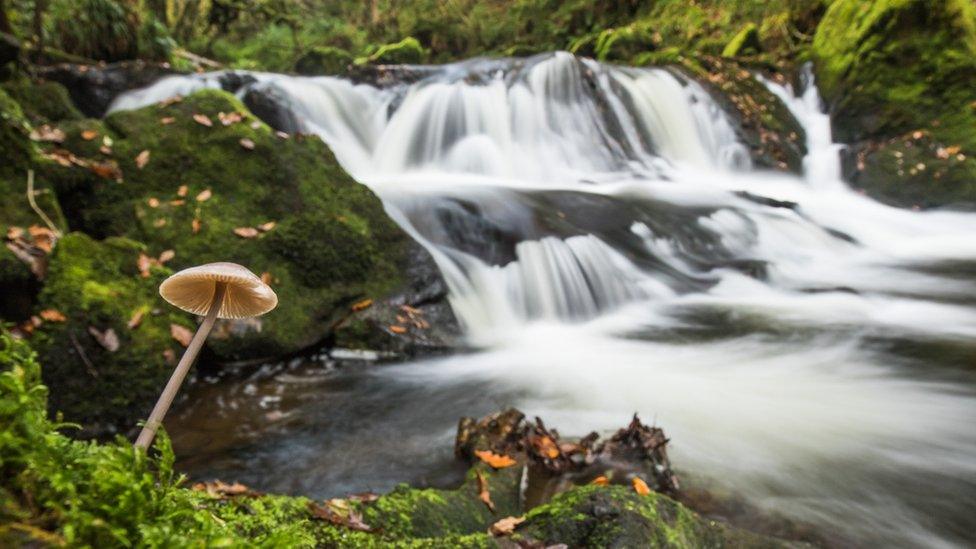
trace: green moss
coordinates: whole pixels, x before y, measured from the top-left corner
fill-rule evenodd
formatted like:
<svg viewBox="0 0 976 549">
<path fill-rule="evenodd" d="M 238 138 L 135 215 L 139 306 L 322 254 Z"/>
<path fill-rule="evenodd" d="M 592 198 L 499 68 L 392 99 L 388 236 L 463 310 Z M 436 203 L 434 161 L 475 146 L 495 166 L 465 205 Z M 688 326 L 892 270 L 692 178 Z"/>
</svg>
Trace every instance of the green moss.
<svg viewBox="0 0 976 549">
<path fill-rule="evenodd" d="M 354 57 L 347 51 L 343 49 L 329 46 L 322 46 L 313 48 L 301 56 L 295 63 L 295 69 L 299 74 L 316 76 L 321 75 L 332 75 L 344 73 L 349 65 L 353 63 Z"/>
<path fill-rule="evenodd" d="M 839 138 L 861 150 L 874 151 L 888 147 L 887 143 L 901 135 L 923 130 L 943 147 L 958 147 L 968 160 L 960 167 L 953 158 L 929 158 L 927 173 L 942 172 L 944 177 L 933 183 L 930 177 L 921 177 L 914 181 L 896 178 L 887 183 L 880 180 L 889 175 L 874 169 L 887 169 L 880 163 L 864 163 L 867 170 L 854 176 L 854 182 L 876 192 L 882 197 L 901 202 L 900 189 L 904 186 L 915 186 L 908 195 L 925 198 L 926 204 L 976 200 L 971 177 L 976 169 L 970 162 L 976 153 L 976 110 L 970 107 L 976 99 L 976 6 L 965 0 L 892 0 L 870 3 L 847 0 L 837 0 L 831 4 L 816 32 L 812 49 L 822 91 L 832 106 L 835 131 Z"/>
<path fill-rule="evenodd" d="M 19 103 L 28 119 L 35 125 L 66 120 L 80 119 L 82 115 L 73 104 L 65 87 L 60 83 L 44 81 L 36 82 L 25 79 L 19 79 L 0 84 L 0 88 L 12 98 Z"/>
<path fill-rule="evenodd" d="M 353 300 L 385 295 L 400 285 L 409 238 L 387 217 L 378 198 L 343 172 L 326 145 L 318 137 L 302 136 L 283 139 L 249 113 L 240 101 L 226 92 L 205 90 L 167 107 L 155 106 L 110 115 L 102 128 L 84 122 L 65 126 L 69 136 L 64 145 L 82 155 L 97 155 L 98 140 L 87 142 L 76 137 L 84 127 L 112 136 L 113 158 L 118 160 L 125 183 L 98 178 L 81 169 L 54 167 L 64 208 L 77 227 L 97 237 L 126 236 L 145 243 L 152 257 L 170 248 L 177 254 L 169 265 L 175 269 L 215 261 L 234 261 L 259 274 L 268 273 L 279 296 L 279 307 L 264 317 L 246 322 L 220 322 L 207 344 L 220 359 L 264 357 L 299 350 L 322 339 Z M 272 220 L 278 226 L 250 240 L 235 235 L 234 228 L 259 226 Z M 226 127 L 219 122 L 219 113 L 241 112 L 245 120 Z M 214 127 L 206 127 L 192 120 L 194 114 L 208 115 Z M 141 170 L 134 159 L 143 151 L 149 151 L 149 161 Z M 241 138 L 255 143 L 253 151 L 240 146 Z M 212 193 L 208 201 L 195 200 L 205 189 Z M 187 197 L 176 196 L 182 184 L 188 187 Z M 162 126 L 162 117 L 173 117 L 176 122 Z M 194 219 L 199 220 L 199 232 L 193 233 Z M 151 198 L 159 201 L 158 207 L 150 207 Z"/>
<path fill-rule="evenodd" d="M 357 60 L 357 63 L 388 64 L 416 64 L 424 62 L 428 55 L 428 53 L 416 38 L 409 36 L 395 43 L 381 45 L 373 52 L 365 58 Z"/>
<path fill-rule="evenodd" d="M 33 146 L 28 138 L 30 126 L 19 104 L 2 89 L 0 89 L 0 151 L 3 155 L 3 162 L 0 166 L 0 173 L 20 172 L 26 170 L 33 156 Z"/>
<path fill-rule="evenodd" d="M 737 34 L 733 38 L 722 51 L 722 57 L 736 57 L 744 55 L 758 53 L 761 49 L 759 38 L 759 33 L 756 24 L 750 22 Z"/>
<path fill-rule="evenodd" d="M 594 53 L 599 60 L 628 60 L 640 54 L 654 49 L 661 41 L 660 35 L 655 33 L 651 25 L 641 24 L 634 24 L 623 27 L 606 30 L 599 34 L 596 40 Z"/>
</svg>

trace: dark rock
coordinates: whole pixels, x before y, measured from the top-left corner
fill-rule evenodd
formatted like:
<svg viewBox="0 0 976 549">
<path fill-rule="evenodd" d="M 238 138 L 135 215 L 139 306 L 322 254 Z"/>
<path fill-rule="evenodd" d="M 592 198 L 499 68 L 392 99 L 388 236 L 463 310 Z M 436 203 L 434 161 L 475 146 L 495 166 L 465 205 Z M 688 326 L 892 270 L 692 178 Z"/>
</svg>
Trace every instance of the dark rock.
<svg viewBox="0 0 976 549">
<path fill-rule="evenodd" d="M 276 130 L 291 134 L 298 133 L 301 129 L 301 124 L 288 106 L 286 95 L 272 83 L 264 83 L 249 87 L 243 98 L 244 103 L 252 112 L 270 126 Z"/>
<path fill-rule="evenodd" d="M 253 84 L 257 82 L 257 79 L 253 76 L 249 74 L 240 73 L 233 71 L 228 71 L 221 75 L 218 79 L 223 90 L 231 93 L 235 93 L 245 86 Z"/>
<path fill-rule="evenodd" d="M 38 75 L 46 79 L 60 83 L 67 88 L 75 104 L 86 116 L 99 117 L 104 115 L 112 101 L 123 92 L 147 86 L 163 76 L 178 72 L 167 63 L 157 63 L 138 60 L 118 62 L 106 65 L 93 65 L 61 64 L 38 68 Z"/>
</svg>

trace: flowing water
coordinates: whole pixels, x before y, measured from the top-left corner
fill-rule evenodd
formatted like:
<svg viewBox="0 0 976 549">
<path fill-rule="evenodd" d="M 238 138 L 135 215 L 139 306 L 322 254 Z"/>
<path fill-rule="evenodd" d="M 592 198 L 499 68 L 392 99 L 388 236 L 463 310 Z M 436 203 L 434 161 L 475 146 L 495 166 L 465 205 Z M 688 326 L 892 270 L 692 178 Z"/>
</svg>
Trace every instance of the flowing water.
<svg viewBox="0 0 976 549">
<path fill-rule="evenodd" d="M 755 170 L 728 117 L 701 86 L 667 70 L 612 67 L 558 53 L 520 61 L 480 60 L 427 69 L 420 81 L 378 88 L 329 77 L 305 78 L 256 73 L 250 87 L 276 90 L 307 132 L 321 135 L 350 174 L 376 191 L 395 220 L 431 251 L 450 289 L 450 301 L 476 352 L 383 367 L 335 369 L 331 358 L 268 366 L 244 380 L 202 385 L 173 428 L 186 467 L 197 475 L 236 478 L 266 489 L 325 496 L 363 489 L 387 490 L 396 482 L 448 483 L 458 477 L 449 457 L 455 419 L 514 405 L 571 435 L 620 428 L 635 411 L 667 430 L 675 464 L 767 510 L 813 524 L 854 544 L 912 546 L 964 546 L 976 538 L 976 213 L 909 210 L 884 206 L 849 189 L 841 179 L 838 151 L 809 73 L 802 94 L 764 80 L 806 130 L 809 152 L 802 177 Z M 173 77 L 119 98 L 113 108 L 130 108 L 219 83 L 216 74 Z"/>
</svg>

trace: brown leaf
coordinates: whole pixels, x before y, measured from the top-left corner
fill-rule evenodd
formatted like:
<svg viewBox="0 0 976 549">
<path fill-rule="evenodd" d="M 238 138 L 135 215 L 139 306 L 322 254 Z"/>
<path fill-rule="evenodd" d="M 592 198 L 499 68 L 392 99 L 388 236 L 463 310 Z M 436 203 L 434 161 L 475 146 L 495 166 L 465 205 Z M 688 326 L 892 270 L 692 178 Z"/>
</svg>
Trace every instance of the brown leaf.
<svg viewBox="0 0 976 549">
<path fill-rule="evenodd" d="M 159 102 L 159 107 L 166 107 L 173 104 L 181 102 L 184 98 L 180 95 L 175 95 L 175 96 L 165 99 Z"/>
<path fill-rule="evenodd" d="M 373 299 L 365 299 L 355 303 L 351 307 L 351 311 L 357 312 L 365 309 L 369 307 L 373 304 Z"/>
<path fill-rule="evenodd" d="M 44 320 L 50 322 L 64 322 L 68 319 L 64 314 L 59 311 L 55 309 L 45 309 L 39 312 L 39 316 Z"/>
<path fill-rule="evenodd" d="M 192 118 L 196 122 L 201 125 L 208 127 L 212 127 L 213 123 L 209 117 L 203 114 L 194 114 Z"/>
<path fill-rule="evenodd" d="M 174 199 L 176 200 L 172 200 L 168 203 L 172 206 L 176 206 L 176 207 L 185 205 L 186 201 L 183 199 Z"/>
<path fill-rule="evenodd" d="M 273 221 L 269 221 L 260 225 L 256 228 L 263 232 L 267 232 L 275 228 L 276 224 L 277 223 Z"/>
<path fill-rule="evenodd" d="M 191 227 L 192 231 L 193 234 L 197 234 L 200 230 L 201 226 L 201 220 L 197 218 L 194 218 L 191 223 Z"/>
<path fill-rule="evenodd" d="M 390 331 L 396 334 L 404 334 L 408 331 L 405 327 L 397 325 L 393 325 L 389 326 Z"/>
<path fill-rule="evenodd" d="M 229 126 L 242 120 L 242 117 L 240 113 L 236 112 L 227 113 L 219 112 L 218 117 L 222 125 Z"/>
<path fill-rule="evenodd" d="M 592 480 L 589 484 L 599 486 L 605 486 L 609 485 L 609 479 L 605 476 L 601 475 Z"/>
<path fill-rule="evenodd" d="M 35 246 L 45 252 L 50 253 L 56 240 L 56 236 L 51 229 L 36 224 L 29 227 L 27 230 L 31 237 Z"/>
<path fill-rule="evenodd" d="M 160 205 L 160 201 L 158 199 L 154 197 L 150 197 L 147 202 L 147 203 L 150 208 L 156 208 Z"/>
<path fill-rule="evenodd" d="M 252 227 L 239 227 L 234 229 L 233 230 L 234 234 L 242 238 L 248 239 L 252 239 L 258 237 L 259 231 Z"/>
<path fill-rule="evenodd" d="M 533 444 L 539 454 L 551 459 L 557 458 L 560 454 L 560 452 L 554 441 L 548 436 L 543 436 L 533 439 Z"/>
<path fill-rule="evenodd" d="M 255 149 L 255 145 L 254 141 L 248 138 L 242 138 L 239 142 L 242 148 L 250 151 Z"/>
<path fill-rule="evenodd" d="M 45 142 L 61 143 L 65 140 L 66 136 L 64 131 L 58 128 L 46 124 L 32 130 L 29 135 L 30 139 L 34 141 Z"/>
<path fill-rule="evenodd" d="M 314 518 L 327 521 L 333 524 L 346 527 L 354 530 L 367 532 L 373 529 L 363 522 L 361 514 L 352 509 L 345 500 L 339 499 L 333 499 L 326 502 L 324 506 L 319 506 L 312 502 L 308 502 L 308 508 Z"/>
<path fill-rule="evenodd" d="M 137 260 L 137 267 L 142 278 L 148 278 L 150 275 L 150 268 L 152 264 L 152 259 L 144 253 L 140 253 Z"/>
<path fill-rule="evenodd" d="M 131 330 L 138 328 L 141 324 L 144 316 L 145 310 L 140 308 L 131 316 L 127 323 L 127 327 Z"/>
<path fill-rule="evenodd" d="M 165 218 L 161 218 L 154 221 L 153 226 L 156 228 L 161 228 L 167 224 L 167 220 Z"/>
<path fill-rule="evenodd" d="M 225 499 L 229 496 L 250 495 L 255 495 L 248 487 L 238 482 L 230 484 L 225 483 L 219 480 L 197 483 L 192 486 L 193 491 L 205 491 L 209 496 L 221 499 Z"/>
<path fill-rule="evenodd" d="M 159 255 L 158 261 L 161 265 L 171 260 L 175 257 L 175 250 L 169 249 L 164 251 Z"/>
<path fill-rule="evenodd" d="M 638 495 L 644 496 L 648 495 L 652 492 L 649 487 L 644 480 L 639 477 L 635 476 L 632 480 L 632 484 L 635 491 Z"/>
<path fill-rule="evenodd" d="M 160 119 L 160 124 L 164 125 L 168 125 L 174 123 L 176 118 L 172 117 L 164 117 Z"/>
<path fill-rule="evenodd" d="M 118 337 L 112 328 L 108 328 L 104 332 L 100 331 L 93 326 L 89 326 L 88 331 L 102 347 L 111 352 L 117 351 L 120 345 Z"/>
<path fill-rule="evenodd" d="M 85 130 L 81 132 L 81 138 L 86 141 L 90 141 L 94 139 L 98 136 L 98 132 L 94 130 Z"/>
<path fill-rule="evenodd" d="M 190 343 L 194 334 L 187 328 L 177 324 L 171 324 L 170 329 L 171 335 L 173 339 L 180 343 L 183 347 L 187 347 Z"/>
<path fill-rule="evenodd" d="M 405 304 L 400 306 L 400 309 L 405 312 L 411 315 L 413 315 L 422 314 L 422 310 L 412 307 L 408 305 Z"/>
<path fill-rule="evenodd" d="M 89 167 L 90 171 L 99 177 L 120 182 L 123 180 L 123 174 L 114 160 L 101 163 L 92 163 Z"/>
<path fill-rule="evenodd" d="M 496 454 L 490 451 L 482 450 L 473 452 L 479 459 L 495 469 L 499 469 L 509 467 L 516 464 L 518 462 L 509 456 Z"/>
<path fill-rule="evenodd" d="M 525 517 L 514 517 L 510 516 L 499 520 L 490 526 L 489 531 L 493 536 L 506 536 L 512 534 L 516 527 L 520 524 L 525 521 Z"/>
<path fill-rule="evenodd" d="M 176 356 L 175 352 L 171 349 L 167 348 L 162 352 L 164 359 L 168 365 L 172 365 L 176 363 Z"/>
<path fill-rule="evenodd" d="M 278 137 L 282 139 L 289 139 L 290 135 L 285 132 L 281 131 L 276 131 L 275 134 Z"/>
<path fill-rule="evenodd" d="M 488 482 L 482 473 L 479 471 L 477 472 L 478 492 L 479 492 L 478 497 L 493 513 L 495 509 L 494 504 L 491 499 Z"/>
<path fill-rule="evenodd" d="M 205 190 L 200 192 L 196 197 L 196 201 L 201 202 L 209 200 L 212 196 L 212 192 L 209 188 Z"/>
<path fill-rule="evenodd" d="M 135 159 L 135 161 L 137 168 L 142 169 L 148 164 L 150 157 L 150 150 L 144 150 L 139 153 Z"/>
<path fill-rule="evenodd" d="M 8 226 L 6 238 L 9 240 L 15 240 L 21 238 L 25 233 L 24 229 L 20 227 L 14 226 Z"/>
<path fill-rule="evenodd" d="M 267 285 L 271 285 L 272 281 L 272 274 L 266 271 L 261 274 L 260 278 L 263 283 Z"/>
<path fill-rule="evenodd" d="M 188 186 L 186 185 L 181 185 L 178 189 L 176 194 L 180 197 L 186 197 L 188 193 Z"/>
</svg>

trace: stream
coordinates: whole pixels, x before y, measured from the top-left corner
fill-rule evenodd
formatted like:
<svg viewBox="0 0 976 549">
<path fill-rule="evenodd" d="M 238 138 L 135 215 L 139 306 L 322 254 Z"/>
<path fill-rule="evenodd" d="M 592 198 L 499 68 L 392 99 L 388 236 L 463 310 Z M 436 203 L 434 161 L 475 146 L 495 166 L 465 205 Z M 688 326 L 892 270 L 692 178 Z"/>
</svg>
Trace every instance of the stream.
<svg viewBox="0 0 976 549">
<path fill-rule="evenodd" d="M 183 469 L 194 477 L 238 480 L 261 490 L 329 497 L 365 490 L 386 491 L 400 482 L 447 487 L 459 481 L 464 469 L 451 456 L 456 420 L 511 406 L 541 417 L 565 436 L 624 427 L 634 412 L 665 429 L 675 465 L 770 512 L 816 526 L 856 545 L 955 547 L 976 541 L 976 213 L 953 211 L 913 211 L 885 206 L 852 190 L 841 180 L 839 153 L 809 70 L 801 91 L 763 81 L 785 103 L 806 131 L 808 152 L 802 176 L 755 170 L 727 115 L 700 85 L 666 69 L 613 67 L 560 52 L 521 60 L 476 60 L 426 69 L 420 80 L 378 88 L 331 77 L 300 77 L 255 73 L 252 86 L 275 89 L 305 131 L 322 136 L 347 172 L 379 194 L 391 216 L 431 252 L 450 290 L 450 302 L 474 351 L 379 367 L 366 355 L 336 353 L 264 366 L 252 373 L 199 383 L 169 426 Z M 133 108 L 220 83 L 216 74 L 173 76 L 118 98 L 112 109 Z"/>
</svg>

